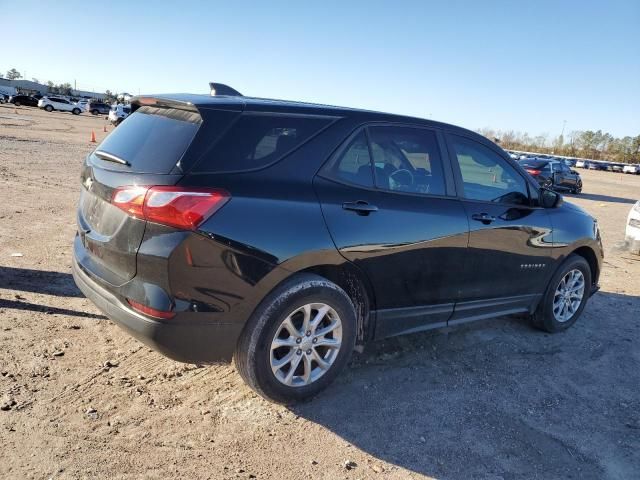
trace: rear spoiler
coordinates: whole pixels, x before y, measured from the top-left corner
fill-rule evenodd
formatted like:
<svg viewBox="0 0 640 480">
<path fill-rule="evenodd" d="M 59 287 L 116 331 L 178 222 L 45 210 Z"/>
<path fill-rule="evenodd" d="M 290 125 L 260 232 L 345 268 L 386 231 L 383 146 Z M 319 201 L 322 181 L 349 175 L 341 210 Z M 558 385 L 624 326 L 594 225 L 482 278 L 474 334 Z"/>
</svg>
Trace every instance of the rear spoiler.
<svg viewBox="0 0 640 480">
<path fill-rule="evenodd" d="M 194 96 L 197 100 L 197 96 L 186 94 L 172 94 L 167 96 L 155 96 L 151 95 L 135 96 L 131 99 L 131 114 L 142 106 L 147 106 L 165 108 L 173 108 L 195 112 L 199 111 L 192 102 Z M 244 97 L 241 93 L 229 86 L 221 83 L 210 82 L 211 96 Z"/>
<path fill-rule="evenodd" d="M 194 105 L 194 104 L 186 100 L 182 100 L 173 98 L 168 98 L 152 96 L 136 96 L 131 99 L 130 106 L 131 104 L 131 113 L 135 112 L 138 108 L 145 106 L 166 108 L 174 108 L 199 113 L 198 109 Z"/>
</svg>

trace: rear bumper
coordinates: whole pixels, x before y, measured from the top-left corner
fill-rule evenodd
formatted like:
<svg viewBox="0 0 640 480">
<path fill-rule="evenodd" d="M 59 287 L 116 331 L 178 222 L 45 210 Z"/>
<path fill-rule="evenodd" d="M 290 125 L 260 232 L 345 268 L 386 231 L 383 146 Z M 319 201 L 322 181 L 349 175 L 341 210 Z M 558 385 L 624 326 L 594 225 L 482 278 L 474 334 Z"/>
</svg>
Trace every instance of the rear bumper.
<svg viewBox="0 0 640 480">
<path fill-rule="evenodd" d="M 218 363 L 231 361 L 236 344 L 242 329 L 242 324 L 193 323 L 177 318 L 165 321 L 157 321 L 141 315 L 125 306 L 118 298 L 89 277 L 74 259 L 72 268 L 74 280 L 78 287 L 104 314 L 134 337 L 155 350 L 174 360 L 187 363 Z"/>
<path fill-rule="evenodd" d="M 627 234 L 625 239 L 626 243 L 627 246 L 630 252 L 637 255 L 640 255 L 640 237 L 637 237 L 633 235 Z"/>
</svg>

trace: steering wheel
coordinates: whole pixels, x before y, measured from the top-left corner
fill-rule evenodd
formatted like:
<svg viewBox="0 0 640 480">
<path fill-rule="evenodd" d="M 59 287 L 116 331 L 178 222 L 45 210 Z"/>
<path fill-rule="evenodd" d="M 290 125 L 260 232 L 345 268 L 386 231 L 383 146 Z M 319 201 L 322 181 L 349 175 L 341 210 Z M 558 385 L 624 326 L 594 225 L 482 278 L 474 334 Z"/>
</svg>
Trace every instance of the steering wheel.
<svg viewBox="0 0 640 480">
<path fill-rule="evenodd" d="M 414 177 L 412 173 L 407 169 L 402 168 L 395 170 L 391 175 L 390 173 L 389 178 L 393 180 L 394 182 L 395 183 L 399 185 L 410 186 L 414 184 Z M 395 179 L 394 177 L 399 174 L 403 172 L 407 174 L 410 181 L 408 182 L 403 182 Z M 406 181 L 406 176 L 405 179 Z"/>
</svg>

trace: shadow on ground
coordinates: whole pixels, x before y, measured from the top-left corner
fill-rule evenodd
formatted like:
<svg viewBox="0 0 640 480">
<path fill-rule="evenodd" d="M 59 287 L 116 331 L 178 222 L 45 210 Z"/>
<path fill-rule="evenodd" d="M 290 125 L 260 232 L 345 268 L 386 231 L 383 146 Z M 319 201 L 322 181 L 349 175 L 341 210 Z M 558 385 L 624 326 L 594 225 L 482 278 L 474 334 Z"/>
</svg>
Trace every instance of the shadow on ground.
<svg viewBox="0 0 640 480">
<path fill-rule="evenodd" d="M 379 342 L 353 360 L 351 366 L 327 392 L 310 402 L 292 407 L 295 413 L 323 426 L 370 455 L 413 471 L 441 479 L 466 478 L 631 478 L 640 471 L 640 397 L 638 393 L 640 362 L 636 349 L 640 336 L 640 297 L 601 292 L 591 300 L 579 322 L 566 332 L 552 335 L 532 329 L 525 319 L 503 318 L 465 327 L 446 333 L 426 333 Z"/>
<path fill-rule="evenodd" d="M 25 292 L 29 292 L 45 294 L 64 297 L 84 297 L 75 284 L 72 275 L 67 273 L 0 266 L 0 288 L 6 288 Z"/>
<path fill-rule="evenodd" d="M 583 193 L 576 195 L 566 193 L 562 193 L 569 198 L 576 198 L 589 200 L 593 201 L 604 202 L 608 202 L 628 204 L 635 204 L 638 199 L 632 199 L 628 198 L 597 194 L 587 193 Z"/>
<path fill-rule="evenodd" d="M 83 298 L 82 294 L 75 284 L 71 274 L 52 271 L 44 271 L 10 267 L 0 267 L 0 287 L 16 291 L 43 294 L 62 297 L 72 297 Z M 81 311 L 33 303 L 29 301 L 21 295 L 15 294 L 13 299 L 0 298 L 0 308 L 31 311 L 74 316 L 78 317 L 100 319 L 106 319 L 106 316 Z"/>
<path fill-rule="evenodd" d="M 103 315 L 84 312 L 76 310 L 67 309 L 32 303 L 20 300 L 8 300 L 0 298 L 0 308 L 32 311 L 37 312 L 41 312 L 49 314 L 55 314 L 66 315 L 85 318 L 102 319 L 106 320 L 108 318 Z"/>
</svg>

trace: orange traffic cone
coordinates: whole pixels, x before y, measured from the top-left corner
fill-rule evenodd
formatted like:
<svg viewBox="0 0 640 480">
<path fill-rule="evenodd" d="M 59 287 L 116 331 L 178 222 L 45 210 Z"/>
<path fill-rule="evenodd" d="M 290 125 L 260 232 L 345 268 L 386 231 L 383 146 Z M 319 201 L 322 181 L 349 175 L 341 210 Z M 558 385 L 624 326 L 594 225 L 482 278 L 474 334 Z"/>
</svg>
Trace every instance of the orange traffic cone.
<svg viewBox="0 0 640 480">
<path fill-rule="evenodd" d="M 103 132 L 106 133 L 107 132 L 107 128 L 105 124 L 103 127 Z"/>
<path fill-rule="evenodd" d="M 96 143 L 96 138 L 95 131 L 92 130 L 91 135 L 91 143 Z"/>
</svg>

